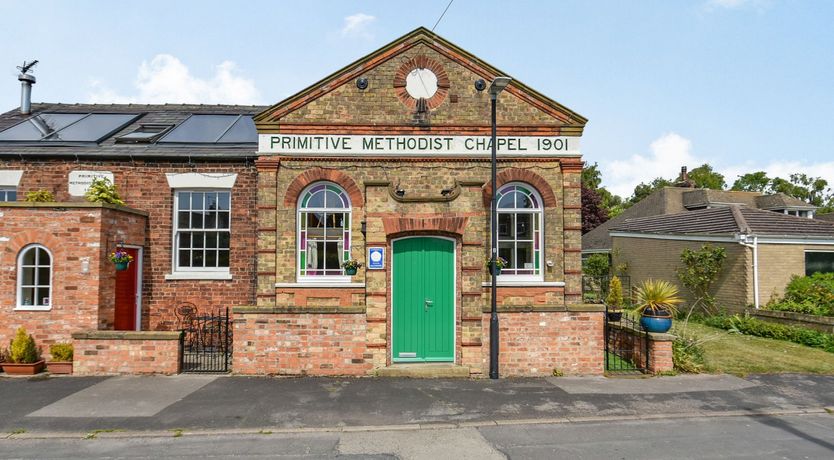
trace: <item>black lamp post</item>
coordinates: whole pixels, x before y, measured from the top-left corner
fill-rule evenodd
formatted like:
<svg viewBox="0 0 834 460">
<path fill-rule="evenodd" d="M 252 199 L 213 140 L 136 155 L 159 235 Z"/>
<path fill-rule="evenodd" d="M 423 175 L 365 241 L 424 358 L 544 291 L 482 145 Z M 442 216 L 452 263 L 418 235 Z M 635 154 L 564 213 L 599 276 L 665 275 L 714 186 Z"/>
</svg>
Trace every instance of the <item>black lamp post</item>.
<svg viewBox="0 0 834 460">
<path fill-rule="evenodd" d="M 491 379 L 499 379 L 498 357 L 499 353 L 499 323 L 497 311 L 497 270 L 498 248 L 497 211 L 497 164 L 496 107 L 498 94 L 512 81 L 510 77 L 499 76 L 494 79 L 489 88 L 489 93 L 491 101 L 491 173 L 492 187 L 491 210 L 491 305 L 490 332 L 490 368 L 489 375 Z"/>
</svg>

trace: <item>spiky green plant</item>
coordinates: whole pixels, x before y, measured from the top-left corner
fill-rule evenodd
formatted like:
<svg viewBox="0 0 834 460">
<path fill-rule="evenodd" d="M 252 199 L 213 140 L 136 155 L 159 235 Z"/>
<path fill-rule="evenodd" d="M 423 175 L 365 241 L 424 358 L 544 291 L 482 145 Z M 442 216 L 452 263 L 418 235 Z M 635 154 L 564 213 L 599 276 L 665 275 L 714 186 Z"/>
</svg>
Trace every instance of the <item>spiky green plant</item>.
<svg viewBox="0 0 834 460">
<path fill-rule="evenodd" d="M 634 311 L 638 313 L 655 315 L 660 312 L 667 311 L 673 315 L 677 313 L 677 305 L 684 301 L 678 295 L 678 288 L 673 284 L 667 281 L 647 279 L 635 288 L 634 297 L 635 306 Z"/>
</svg>

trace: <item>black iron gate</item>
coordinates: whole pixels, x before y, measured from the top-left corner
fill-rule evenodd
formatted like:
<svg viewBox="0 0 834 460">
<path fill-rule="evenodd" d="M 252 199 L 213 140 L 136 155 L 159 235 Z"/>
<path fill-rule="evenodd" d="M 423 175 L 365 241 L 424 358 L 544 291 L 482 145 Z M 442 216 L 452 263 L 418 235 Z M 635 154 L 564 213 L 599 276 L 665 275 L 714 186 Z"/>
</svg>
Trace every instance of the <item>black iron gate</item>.
<svg viewBox="0 0 834 460">
<path fill-rule="evenodd" d="M 624 311 L 610 311 L 607 304 L 604 327 L 605 341 L 605 371 L 611 373 L 644 373 L 648 372 L 650 356 L 649 350 L 648 335 L 639 322 Z"/>
<path fill-rule="evenodd" d="M 230 371 L 232 354 L 232 331 L 230 325 L 228 308 L 214 313 L 197 313 L 195 308 L 187 306 L 181 306 L 177 311 L 180 327 L 183 332 L 180 343 L 181 371 L 185 373 L 222 373 Z"/>
</svg>

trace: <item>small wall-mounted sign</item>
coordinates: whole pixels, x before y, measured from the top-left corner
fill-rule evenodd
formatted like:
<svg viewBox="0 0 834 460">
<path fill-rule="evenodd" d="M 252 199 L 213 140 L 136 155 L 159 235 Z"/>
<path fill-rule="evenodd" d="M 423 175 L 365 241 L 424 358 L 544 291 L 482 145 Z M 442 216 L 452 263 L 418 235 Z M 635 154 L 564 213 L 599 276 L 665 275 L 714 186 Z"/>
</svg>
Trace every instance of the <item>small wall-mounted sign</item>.
<svg viewBox="0 0 834 460">
<path fill-rule="evenodd" d="M 112 172 L 108 171 L 84 171 L 74 170 L 69 173 L 68 180 L 68 191 L 71 196 L 84 196 L 94 179 L 106 178 L 112 183 L 114 183 L 114 176 Z"/>
<path fill-rule="evenodd" d="M 377 270 L 384 269 L 384 247 L 370 247 L 368 250 L 368 263 L 367 268 L 373 270 Z"/>
</svg>

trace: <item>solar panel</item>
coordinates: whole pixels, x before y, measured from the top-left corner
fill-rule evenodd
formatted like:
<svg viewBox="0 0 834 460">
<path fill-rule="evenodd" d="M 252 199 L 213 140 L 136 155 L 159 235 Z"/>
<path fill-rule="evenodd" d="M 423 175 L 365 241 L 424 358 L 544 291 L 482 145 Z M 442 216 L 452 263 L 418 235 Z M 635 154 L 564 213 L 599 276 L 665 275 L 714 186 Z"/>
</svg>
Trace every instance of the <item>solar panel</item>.
<svg viewBox="0 0 834 460">
<path fill-rule="evenodd" d="M 88 114 L 66 113 L 40 113 L 18 124 L 0 132 L 0 141 L 32 141 L 98 142 L 136 118 L 140 114 Z"/>
<path fill-rule="evenodd" d="M 161 139 L 160 142 L 167 143 L 257 143 L 257 133 L 251 116 L 235 115 L 193 114 Z"/>
</svg>

